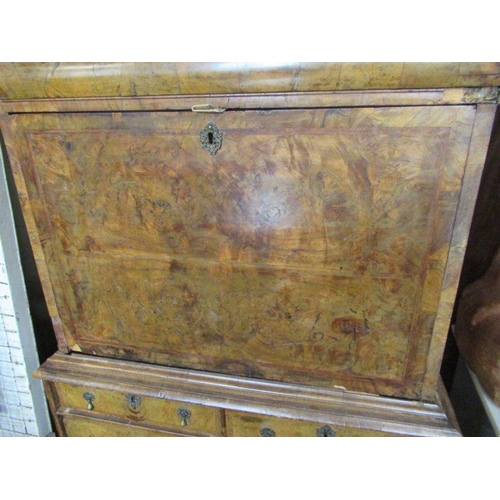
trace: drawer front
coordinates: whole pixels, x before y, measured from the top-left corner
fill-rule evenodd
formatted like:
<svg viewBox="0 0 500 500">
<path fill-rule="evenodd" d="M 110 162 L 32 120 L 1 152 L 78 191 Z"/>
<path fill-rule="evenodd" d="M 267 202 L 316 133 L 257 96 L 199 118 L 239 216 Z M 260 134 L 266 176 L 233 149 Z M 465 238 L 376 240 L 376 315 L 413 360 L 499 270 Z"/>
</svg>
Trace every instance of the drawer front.
<svg viewBox="0 0 500 500">
<path fill-rule="evenodd" d="M 22 166 L 27 190 L 52 284 L 56 284 L 47 297 L 53 297 L 69 349 L 97 355 L 288 382 L 344 386 L 351 390 L 409 397 L 417 396 L 427 368 L 427 358 L 460 194 L 475 111 L 474 105 L 313 110 L 231 111 L 215 116 L 183 112 L 157 113 L 102 113 L 15 115 Z M 222 135 L 221 148 L 213 155 L 202 147 L 199 135 L 213 121 Z"/>
<path fill-rule="evenodd" d="M 218 409 L 157 398 L 147 397 L 100 389 L 57 383 L 55 387 L 59 407 L 91 411 L 98 415 L 110 415 L 142 425 L 157 425 L 171 430 L 193 434 L 220 435 L 222 431 L 221 420 L 222 411 Z"/>
<path fill-rule="evenodd" d="M 394 436 L 394 434 L 376 431 L 338 426 L 332 424 L 328 424 L 253 414 L 236 412 L 226 412 L 226 420 L 228 436 L 239 437 L 354 437 L 379 437 Z"/>
<path fill-rule="evenodd" d="M 60 418 L 66 437 L 180 437 L 181 435 L 169 432 L 129 424 L 114 422 L 109 420 L 96 418 L 91 418 L 73 415 L 66 415 Z"/>
</svg>

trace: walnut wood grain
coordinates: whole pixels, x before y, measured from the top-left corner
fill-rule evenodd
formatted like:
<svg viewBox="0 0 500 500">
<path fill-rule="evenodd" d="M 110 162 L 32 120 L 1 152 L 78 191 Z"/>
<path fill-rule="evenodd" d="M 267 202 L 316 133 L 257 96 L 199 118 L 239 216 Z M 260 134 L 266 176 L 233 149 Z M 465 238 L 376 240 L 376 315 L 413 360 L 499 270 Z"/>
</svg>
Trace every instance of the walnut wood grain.
<svg viewBox="0 0 500 500">
<path fill-rule="evenodd" d="M 57 419 L 62 430 L 61 437 L 181 437 L 186 435 L 170 431 L 157 427 L 149 427 L 145 426 L 104 417 L 92 416 L 69 410 L 57 413 Z"/>
<path fill-rule="evenodd" d="M 56 435 L 62 437 L 66 435 L 65 430 L 60 419 L 56 417 L 57 411 L 60 406 L 59 401 L 58 394 L 54 383 L 47 380 L 42 380 L 44 390 L 50 413 L 52 416 L 56 432 Z"/>
<path fill-rule="evenodd" d="M 324 91 L 335 90 L 394 89 L 500 86 L 500 62 L 475 63 L 465 62 L 441 63 L 405 63 L 401 62 L 379 63 L 165 63 L 65 63 L 0 63 L 0 99 L 13 99 L 77 97 L 150 96 L 181 94 Z"/>
<path fill-rule="evenodd" d="M 105 110 L 117 112 L 128 111 L 170 111 L 190 110 L 195 106 L 202 104 L 229 110 L 244 109 L 328 108 L 333 107 L 404 106 L 421 106 L 487 103 L 496 103 L 498 99 L 498 89 L 490 87 L 458 88 L 399 90 L 379 90 L 279 93 L 235 94 L 185 95 L 120 98 L 62 98 L 15 100 L 0 100 L 0 111 L 4 113 L 74 112 L 97 112 Z"/>
<path fill-rule="evenodd" d="M 69 408 L 77 410 L 87 410 L 87 402 L 82 395 L 87 392 L 93 395 L 93 403 L 92 415 L 110 417 L 144 426 L 156 426 L 173 432 L 203 435 L 213 435 L 217 436 L 222 434 L 222 423 L 221 410 L 210 407 L 183 403 L 145 396 L 141 396 L 139 404 L 134 409 L 127 401 L 126 395 L 140 396 L 134 393 L 127 392 L 106 390 L 98 387 L 84 387 L 63 383 L 58 383 L 54 386 L 57 393 L 57 412 L 61 408 Z M 182 409 L 189 411 L 190 417 L 184 422 L 177 412 Z"/>
<path fill-rule="evenodd" d="M 300 385 L 256 380 L 245 377 L 237 377 L 212 373 L 155 366 L 141 363 L 107 359 L 78 354 L 56 353 L 40 367 L 34 375 L 52 384 L 70 384 L 86 390 L 91 388 L 122 393 L 131 393 L 147 397 L 181 402 L 231 411 L 303 421 L 337 427 L 348 427 L 353 433 L 356 428 L 360 434 L 378 432 L 411 436 L 459 436 L 459 431 L 454 427 L 455 421 L 447 415 L 452 413 L 436 392 L 435 403 L 428 403 L 349 392 L 341 389 L 325 389 Z"/>
<path fill-rule="evenodd" d="M 62 326 L 53 291 L 54 281 L 57 277 L 50 275 L 40 241 L 40 232 L 35 221 L 33 209 L 37 203 L 36 199 L 30 200 L 20 165 L 25 161 L 25 156 L 26 152 L 22 150 L 17 151 L 15 147 L 9 150 L 9 163 L 12 165 L 13 175 L 25 223 L 46 302 L 47 308 L 51 319 L 59 350 L 70 352 Z M 15 143 L 16 131 L 16 125 L 5 115 L 0 115 L 1 133 L 7 144 Z M 55 286 L 58 286 L 56 281 Z"/>
<path fill-rule="evenodd" d="M 228 433 L 228 437 L 264 437 L 266 428 L 271 430 L 275 437 L 317 437 L 323 426 L 321 423 L 275 417 L 271 416 L 248 413 L 227 411 L 226 414 Z M 385 432 L 340 426 L 328 426 L 333 438 L 334 437 L 394 437 L 399 435 Z"/>
<path fill-rule="evenodd" d="M 475 106 L 432 106 L 227 112 L 211 119 L 224 133 L 223 149 L 213 158 L 199 146 L 199 133 L 208 121 L 207 116 L 184 112 L 14 115 L 12 131 L 8 138 L 18 176 L 22 173 L 51 281 L 50 288 L 68 347 L 88 353 L 271 379 L 328 385 L 343 385 L 353 390 L 418 398 L 427 367 L 427 356 L 446 263 L 450 266 L 461 257 L 448 259 L 449 241 L 456 215 L 475 115 Z M 471 175 L 478 176 L 476 161 Z M 465 232 L 455 238 L 463 243 Z M 439 337 L 436 349 L 445 341 Z"/>
<path fill-rule="evenodd" d="M 450 255 L 446 265 L 444 280 L 433 331 L 433 337 L 428 354 L 425 387 L 435 387 L 439 379 L 439 374 L 443 352 L 455 301 L 472 219 L 491 135 L 496 109 L 495 105 L 477 105 L 477 112 L 473 131 L 470 143 L 465 174 L 462 183 L 462 189 L 455 222 L 451 239 Z M 422 396 L 426 398 L 425 388 Z"/>
</svg>

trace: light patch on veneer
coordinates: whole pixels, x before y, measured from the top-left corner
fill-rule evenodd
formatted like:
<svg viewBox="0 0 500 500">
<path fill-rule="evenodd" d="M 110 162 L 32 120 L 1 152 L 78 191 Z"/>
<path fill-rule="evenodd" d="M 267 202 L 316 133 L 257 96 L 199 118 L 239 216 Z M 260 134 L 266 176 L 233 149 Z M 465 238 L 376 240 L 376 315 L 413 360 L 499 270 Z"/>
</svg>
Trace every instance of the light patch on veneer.
<svg viewBox="0 0 500 500">
<path fill-rule="evenodd" d="M 78 344 L 74 344 L 71 349 L 73 351 L 82 352 L 82 350 Z"/>
</svg>

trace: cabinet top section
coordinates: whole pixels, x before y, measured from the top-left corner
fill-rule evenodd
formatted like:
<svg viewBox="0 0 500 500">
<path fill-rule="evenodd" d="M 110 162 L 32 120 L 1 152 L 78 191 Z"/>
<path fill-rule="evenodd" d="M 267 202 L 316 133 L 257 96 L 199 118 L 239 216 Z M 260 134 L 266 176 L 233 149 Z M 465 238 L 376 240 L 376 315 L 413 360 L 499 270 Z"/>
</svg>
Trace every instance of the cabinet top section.
<svg viewBox="0 0 500 500">
<path fill-rule="evenodd" d="M 262 92 L 289 92 L 393 89 L 423 89 L 469 87 L 500 87 L 500 62 L 406 63 L 393 62 L 389 63 L 318 63 L 314 62 L 302 63 L 231 63 L 227 62 L 211 63 L 117 63 L 73 63 L 0 63 L 0 100 L 14 100 L 55 98 L 85 98 L 247 93 Z"/>
</svg>

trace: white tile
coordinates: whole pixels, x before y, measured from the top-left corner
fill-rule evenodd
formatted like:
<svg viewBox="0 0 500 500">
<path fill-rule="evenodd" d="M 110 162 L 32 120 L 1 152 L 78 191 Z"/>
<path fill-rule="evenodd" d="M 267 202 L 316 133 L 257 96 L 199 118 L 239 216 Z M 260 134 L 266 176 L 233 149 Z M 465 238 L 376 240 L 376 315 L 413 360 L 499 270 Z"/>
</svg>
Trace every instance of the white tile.
<svg viewBox="0 0 500 500">
<path fill-rule="evenodd" d="M 21 406 L 28 408 L 33 406 L 33 399 L 31 395 L 31 393 L 18 392 L 18 396 L 20 403 Z"/>
<path fill-rule="evenodd" d="M 22 378 L 26 379 L 25 381 L 24 381 L 20 383 L 26 384 L 27 382 L 27 371 L 25 366 L 24 364 L 16 363 L 12 363 L 12 367 L 14 372 L 14 376 L 18 378 L 22 377 Z"/>
<path fill-rule="evenodd" d="M 14 420 L 13 418 L 12 423 L 14 432 L 16 432 L 21 434 L 25 434 L 26 432 L 25 423 L 21 420 Z"/>
<path fill-rule="evenodd" d="M 20 378 L 16 377 L 16 385 L 17 389 L 16 391 L 18 396 L 19 404 L 21 404 L 21 394 L 25 395 L 27 394 L 29 390 L 29 386 L 26 378 Z"/>
<path fill-rule="evenodd" d="M 26 423 L 25 421 L 26 432 L 27 434 L 35 436 L 38 436 L 39 432 L 38 431 L 38 427 L 34 421 L 27 421 Z"/>
<path fill-rule="evenodd" d="M 7 330 L 6 330 L 8 346 L 20 348 L 21 347 L 19 335 L 17 331 Z"/>
<path fill-rule="evenodd" d="M 12 419 L 16 419 L 22 421 L 24 420 L 24 415 L 22 409 L 22 407 L 17 405 L 11 405 L 9 406 L 10 416 Z"/>
<path fill-rule="evenodd" d="M 29 393 L 30 388 L 29 387 L 29 383 L 27 377 L 15 377 L 16 382 L 16 386 L 19 399 L 21 398 L 20 394 L 25 394 Z"/>
<path fill-rule="evenodd" d="M 0 313 L 8 315 L 14 315 L 14 309 L 11 297 L 7 294 L 10 294 L 10 289 L 6 288 L 4 284 L 3 289 L 0 293 Z"/>
<path fill-rule="evenodd" d="M 5 377 L 14 377 L 14 372 L 12 364 L 9 362 L 1 362 L 0 365 L 0 376 Z"/>
<path fill-rule="evenodd" d="M 23 356 L 22 352 L 20 352 L 20 349 L 11 348 L 10 356 L 11 360 L 11 363 L 25 366 L 25 360 Z"/>
<path fill-rule="evenodd" d="M 9 348 L 10 354 L 10 358 L 11 362 L 16 363 L 20 363 L 24 364 L 25 360 L 23 352 L 21 348 L 11 347 Z"/>
<path fill-rule="evenodd" d="M 9 330 L 13 331 L 18 332 L 18 323 L 16 318 L 14 314 L 10 313 L 7 314 L 6 315 L 4 311 L 3 318 L 4 329 L 8 331 Z"/>
<path fill-rule="evenodd" d="M 12 376 L 3 376 L 3 374 L 1 378 L 2 382 L 2 385 L 5 391 L 10 391 L 17 392 L 17 386 L 15 378 Z"/>
<path fill-rule="evenodd" d="M 35 415 L 34 411 L 32 407 L 28 407 L 22 406 L 23 418 L 23 420 L 27 421 L 31 420 L 35 420 Z"/>
<path fill-rule="evenodd" d="M 31 389 L 30 388 L 28 379 L 26 378 L 15 377 L 16 385 L 16 389 L 19 396 L 19 398 L 21 394 L 30 394 Z"/>
<path fill-rule="evenodd" d="M 14 387 L 14 391 L 9 390 L 5 390 L 6 402 L 10 405 L 20 405 L 20 403 L 19 396 L 17 392 Z"/>
<path fill-rule="evenodd" d="M 7 430 L 12 431 L 13 429 L 12 420 L 8 417 L 1 415 L 0 416 L 0 428 L 4 430 Z"/>
<path fill-rule="evenodd" d="M 3 437 L 17 437 L 17 436 L 14 432 L 3 429 L 0 426 L 0 436 Z"/>
</svg>

